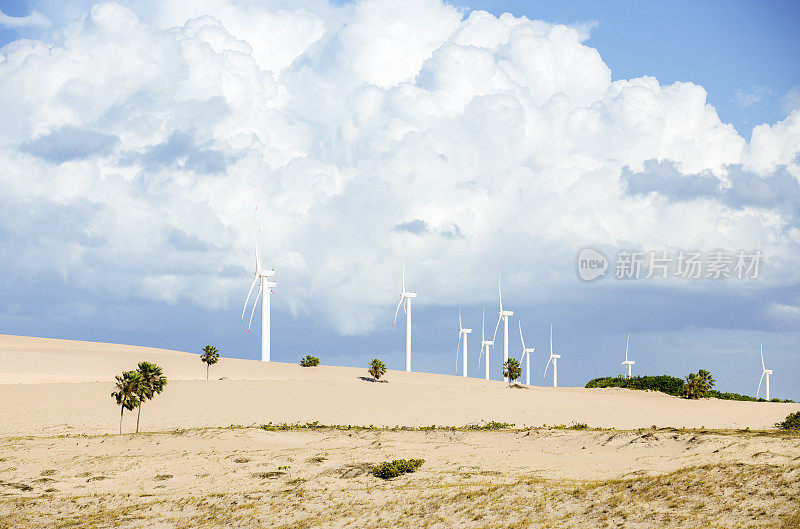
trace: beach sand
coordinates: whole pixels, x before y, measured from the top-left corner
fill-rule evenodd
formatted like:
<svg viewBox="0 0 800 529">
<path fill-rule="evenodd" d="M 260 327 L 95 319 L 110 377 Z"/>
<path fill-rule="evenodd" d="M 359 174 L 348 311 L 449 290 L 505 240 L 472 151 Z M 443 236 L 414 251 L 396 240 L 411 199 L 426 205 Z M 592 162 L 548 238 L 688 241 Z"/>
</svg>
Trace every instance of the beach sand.
<svg viewBox="0 0 800 529">
<path fill-rule="evenodd" d="M 0 335 L 0 527 L 601 527 L 800 527 L 800 435 L 779 432 L 772 426 L 800 405 L 680 399 L 657 393 L 610 389 L 558 388 L 509 388 L 503 382 L 419 373 L 388 372 L 385 385 L 366 380 L 366 368 L 312 367 L 221 358 L 208 382 L 199 355 L 139 347 Z M 132 434 L 136 413 L 125 413 L 124 435 L 118 435 L 119 410 L 111 397 L 113 376 L 143 360 L 159 363 L 170 380 L 164 393 L 142 407 L 141 434 Z M 398 458 L 425 458 L 421 470 L 385 482 L 368 473 L 372 464 Z M 512 423 L 516 426 L 499 430 L 391 430 L 382 427 L 464 426 L 489 421 Z M 352 427 L 276 428 L 275 424 L 314 422 Z M 589 430 L 550 428 L 584 423 Z"/>
</svg>

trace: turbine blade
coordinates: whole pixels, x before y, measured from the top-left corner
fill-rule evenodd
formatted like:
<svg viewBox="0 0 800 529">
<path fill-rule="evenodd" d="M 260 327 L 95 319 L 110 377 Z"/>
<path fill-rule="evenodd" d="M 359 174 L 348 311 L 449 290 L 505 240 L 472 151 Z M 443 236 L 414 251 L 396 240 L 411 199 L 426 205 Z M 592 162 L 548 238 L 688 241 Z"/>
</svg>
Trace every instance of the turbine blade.
<svg viewBox="0 0 800 529">
<path fill-rule="evenodd" d="M 760 391 L 761 386 L 764 378 L 765 374 L 763 371 L 762 374 L 757 391 L 756 398 L 758 398 Z"/>
<path fill-rule="evenodd" d="M 403 297 L 402 295 L 400 301 L 398 304 L 395 315 L 394 320 L 394 324 L 396 327 L 396 322 L 400 307 L 403 303 L 405 299 L 404 295 Z M 405 311 L 405 306 L 404 308 L 404 313 Z"/>
<path fill-rule="evenodd" d="M 460 349 L 462 334 L 460 331 L 458 341 L 456 355 L 456 374 L 458 371 L 458 362 Z"/>
<path fill-rule="evenodd" d="M 481 338 L 481 342 L 485 341 L 485 306 L 484 306 L 482 314 L 482 319 Z M 483 349 L 483 344 L 482 347 Z"/>
<path fill-rule="evenodd" d="M 553 353 L 552 336 L 552 323 L 551 321 L 550 328 L 550 355 L 552 358 Z"/>
<path fill-rule="evenodd" d="M 493 342 L 496 338 L 496 336 L 502 316 L 499 316 L 498 319 L 494 333 L 493 338 Z"/>
<path fill-rule="evenodd" d="M 406 290 L 405 291 L 404 272 L 404 258 L 403 256 L 402 263 L 402 284 L 401 282 L 402 293 L 405 294 Z"/>
<path fill-rule="evenodd" d="M 503 310 L 502 301 L 501 278 L 502 280 L 502 268 L 500 268 L 499 279 L 498 283 L 499 293 L 499 298 L 500 312 L 504 311 Z"/>
<path fill-rule="evenodd" d="M 459 331 L 461 331 L 463 327 L 462 328 L 461 310 L 461 303 L 459 306 Z"/>
<path fill-rule="evenodd" d="M 521 327 L 521 320 L 518 320 L 520 334 L 521 342 L 523 350 L 524 352 L 525 347 L 523 335 Z"/>
<path fill-rule="evenodd" d="M 553 359 L 552 354 L 551 356 L 548 361 L 548 362 L 544 371 L 543 378 L 545 378 L 550 364 Z"/>
<path fill-rule="evenodd" d="M 763 343 L 761 346 L 761 355 L 762 371 L 766 369 L 765 366 L 763 355 Z"/>
<path fill-rule="evenodd" d="M 260 282 L 259 284 L 259 288 L 256 297 L 254 298 L 254 302 L 248 326 L 248 332 L 250 331 L 252 323 L 252 321 L 256 306 L 257 306 L 260 295 L 261 297 L 262 291 L 262 286 Z"/>
<path fill-rule="evenodd" d="M 248 305 L 250 297 L 255 286 L 258 281 L 258 275 L 256 275 L 252 283 L 250 288 L 244 305 L 243 310 L 241 317 L 241 322 L 243 322 L 243 318 L 245 314 L 247 305 Z"/>
<path fill-rule="evenodd" d="M 626 346 L 626 350 L 625 357 L 626 363 L 628 360 L 628 356 L 629 344 L 630 334 L 629 332 L 627 339 Z"/>
</svg>

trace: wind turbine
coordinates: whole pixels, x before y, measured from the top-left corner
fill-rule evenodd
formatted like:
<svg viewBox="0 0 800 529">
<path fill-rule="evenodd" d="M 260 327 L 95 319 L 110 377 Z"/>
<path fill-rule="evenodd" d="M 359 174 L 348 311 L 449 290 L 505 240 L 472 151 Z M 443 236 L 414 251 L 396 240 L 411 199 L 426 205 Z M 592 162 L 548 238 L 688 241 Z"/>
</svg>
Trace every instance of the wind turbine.
<svg viewBox="0 0 800 529">
<path fill-rule="evenodd" d="M 503 321 L 504 325 L 503 355 L 503 364 L 504 366 L 508 359 L 508 317 L 513 315 L 513 311 L 503 310 L 502 301 L 502 292 L 501 287 L 502 273 L 502 269 L 500 269 L 500 275 L 498 284 L 499 286 L 499 315 L 492 341 L 495 340 L 497 331 L 501 320 Z M 504 381 L 508 382 L 507 377 L 504 377 Z"/>
<path fill-rule="evenodd" d="M 481 350 L 479 358 L 479 364 L 480 366 L 480 361 L 483 356 L 485 351 L 486 360 L 485 361 L 485 379 L 488 380 L 490 379 L 490 349 L 494 344 L 494 340 L 489 341 L 485 340 L 485 307 L 484 305 L 482 317 Z"/>
<path fill-rule="evenodd" d="M 468 334 L 472 332 L 472 329 L 462 328 L 461 310 L 461 306 L 459 306 L 459 338 L 457 347 L 456 362 L 458 361 L 458 352 L 461 345 L 463 335 L 462 369 L 463 373 L 462 374 L 463 378 L 468 376 L 467 353 L 468 348 L 467 343 Z"/>
<path fill-rule="evenodd" d="M 554 366 L 553 387 L 557 387 L 557 360 L 562 356 L 553 353 L 552 336 L 552 322 L 550 328 L 550 356 L 544 372 L 544 376 L 546 377 L 547 370 L 552 360 Z"/>
<path fill-rule="evenodd" d="M 405 371 L 410 372 L 411 370 L 411 299 L 417 296 L 417 292 L 407 292 L 405 288 L 404 273 L 404 260 L 403 258 L 402 271 L 402 287 L 401 298 L 398 304 L 395 315 L 394 323 L 396 326 L 397 317 L 401 305 L 403 306 L 406 317 L 406 333 L 405 356 Z"/>
<path fill-rule="evenodd" d="M 258 247 L 258 231 L 256 228 L 255 233 L 255 267 L 254 278 L 244 304 L 241 320 L 242 322 L 251 296 L 257 282 L 259 287 L 253 303 L 251 315 L 248 326 L 248 333 L 251 329 L 254 312 L 260 296 L 262 300 L 261 307 L 261 361 L 270 362 L 270 297 L 273 292 L 272 288 L 276 286 L 276 282 L 269 279 L 275 275 L 275 269 L 266 270 L 262 268 L 260 258 Z"/>
<path fill-rule="evenodd" d="M 620 364 L 627 367 L 627 379 L 631 379 L 632 375 L 631 371 L 632 367 L 635 363 L 634 361 L 628 359 L 629 342 L 630 336 L 630 332 L 627 337 L 625 357 L 625 361 Z"/>
<path fill-rule="evenodd" d="M 769 378 L 772 373 L 773 375 L 773 370 L 769 370 L 765 368 L 763 353 L 763 343 L 761 346 L 761 353 L 762 373 L 757 392 L 756 397 L 757 399 L 760 392 L 760 388 L 765 376 L 766 376 L 766 400 L 770 401 L 770 385 Z"/>
<path fill-rule="evenodd" d="M 530 364 L 531 356 L 534 352 L 536 348 L 526 348 L 521 327 L 521 320 L 518 320 L 521 341 L 522 347 L 522 355 L 520 358 L 520 363 L 524 357 L 526 361 L 525 374 L 526 372 L 526 385 L 530 385 Z"/>
</svg>

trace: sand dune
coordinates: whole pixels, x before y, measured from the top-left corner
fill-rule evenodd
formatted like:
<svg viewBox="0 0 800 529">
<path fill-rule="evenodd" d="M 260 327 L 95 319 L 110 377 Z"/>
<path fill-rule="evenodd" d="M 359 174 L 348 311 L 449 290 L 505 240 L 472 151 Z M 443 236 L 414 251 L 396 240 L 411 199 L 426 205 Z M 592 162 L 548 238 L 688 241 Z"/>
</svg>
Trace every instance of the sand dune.
<svg viewBox="0 0 800 529">
<path fill-rule="evenodd" d="M 800 438 L 790 433 L 745 431 L 733 429 L 767 429 L 800 405 L 681 399 L 658 393 L 610 389 L 526 387 L 513 389 L 501 382 L 430 374 L 389 371 L 386 384 L 367 381 L 365 368 L 313 367 L 222 358 L 210 371 L 215 380 L 205 381 L 205 367 L 196 354 L 141 347 L 0 335 L 0 527 L 301 527 L 509 527 L 797 527 L 800 522 Z M 169 381 L 164 393 L 142 407 L 142 434 L 116 436 L 119 410 L 110 396 L 114 376 L 144 360 L 161 364 Z M 261 429 L 257 425 L 318 421 L 324 424 L 392 426 L 458 426 L 490 420 L 517 424 L 517 428 L 499 431 L 296 428 L 287 430 Z M 372 476 L 369 468 L 383 460 L 420 457 L 427 461 L 418 472 L 387 481 Z M 616 430 L 565 430 L 539 427 L 573 423 Z M 135 413 L 125 413 L 124 430 L 134 430 Z M 723 432 L 665 429 L 671 427 L 728 429 Z"/>
<path fill-rule="evenodd" d="M 366 368 L 327 367 L 302 368 L 298 365 L 223 358 L 211 369 L 212 377 L 223 380 L 205 381 L 205 367 L 196 354 L 132 346 L 0 335 L 0 424 L 0 435 L 79 433 L 115 433 L 118 428 L 118 409 L 110 396 L 113 376 L 145 359 L 161 365 L 170 381 L 164 393 L 144 406 L 141 429 L 152 431 L 201 427 L 262 424 L 272 422 L 319 421 L 324 424 L 344 424 L 385 426 L 462 425 L 491 420 L 513 423 L 519 427 L 581 423 L 594 427 L 627 429 L 656 426 L 661 427 L 765 429 L 800 408 L 800 404 L 735 402 L 712 399 L 689 401 L 654 392 L 605 389 L 533 387 L 518 389 L 508 388 L 504 382 L 433 374 L 388 371 L 385 385 L 365 380 Z M 133 427 L 133 414 L 128 414 L 123 428 L 128 431 Z"/>
</svg>

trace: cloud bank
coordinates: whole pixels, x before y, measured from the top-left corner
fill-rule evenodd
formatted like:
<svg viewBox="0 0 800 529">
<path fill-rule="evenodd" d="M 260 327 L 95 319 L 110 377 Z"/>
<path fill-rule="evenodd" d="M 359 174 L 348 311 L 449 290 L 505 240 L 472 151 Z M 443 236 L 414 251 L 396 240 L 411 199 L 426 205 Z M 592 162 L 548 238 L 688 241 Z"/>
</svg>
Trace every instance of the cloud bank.
<svg viewBox="0 0 800 529">
<path fill-rule="evenodd" d="M 240 304 L 249 284 L 256 205 L 263 260 L 278 271 L 277 308 L 316 315 L 342 334 L 364 333 L 386 324 L 381 317 L 398 293 L 401 255 L 406 257 L 408 284 L 420 293 L 421 304 L 494 303 L 497 268 L 502 265 L 508 290 L 535 305 L 576 284 L 574 260 L 579 248 L 758 248 L 766 255 L 764 277 L 753 288 L 773 292 L 799 284 L 800 237 L 797 210 L 775 186 L 797 197 L 800 168 L 800 110 L 793 109 L 782 122 L 756 126 L 748 143 L 731 125 L 721 122 L 703 87 L 687 81 L 663 86 L 653 77 L 615 80 L 597 50 L 587 45 L 588 27 L 570 27 L 519 17 L 460 10 L 436 0 L 397 2 L 366 0 L 340 7 L 321 1 L 293 2 L 173 1 L 127 5 L 100 2 L 40 40 L 19 40 L 0 48 L 0 230 L 7 291 L 54 273 L 83 292 L 171 303 L 189 302 L 214 309 Z M 776 301 L 771 315 L 783 322 L 797 314 L 796 302 Z"/>
</svg>

